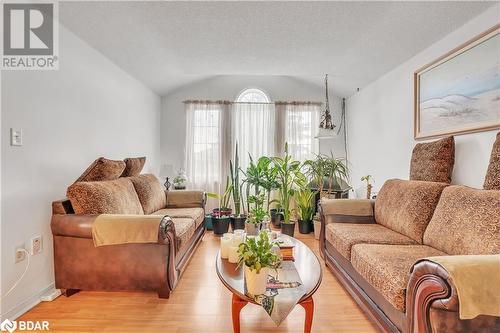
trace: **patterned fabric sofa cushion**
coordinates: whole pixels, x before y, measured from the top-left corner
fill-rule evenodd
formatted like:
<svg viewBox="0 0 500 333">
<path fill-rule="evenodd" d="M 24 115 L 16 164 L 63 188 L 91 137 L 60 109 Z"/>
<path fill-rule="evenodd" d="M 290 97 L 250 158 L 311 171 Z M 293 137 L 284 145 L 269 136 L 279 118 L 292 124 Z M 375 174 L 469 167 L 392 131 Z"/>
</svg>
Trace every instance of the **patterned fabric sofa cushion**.
<svg viewBox="0 0 500 333">
<path fill-rule="evenodd" d="M 500 190 L 500 131 L 496 136 L 496 140 L 494 143 L 492 150 L 489 164 L 483 187 L 484 189 L 489 190 Z"/>
<path fill-rule="evenodd" d="M 433 216 L 425 232 L 423 240 L 425 244 L 452 255 L 487 254 L 500 254 L 500 190 L 482 190 L 474 189 L 463 186 L 450 186 L 443 191 L 441 198 Z"/>
<path fill-rule="evenodd" d="M 451 177 L 454 165 L 454 156 L 455 152 L 454 137 L 452 136 L 437 141 L 426 143 L 420 143 L 414 146 L 411 160 L 410 173 L 410 180 L 416 180 L 451 183 Z"/>
<path fill-rule="evenodd" d="M 152 215 L 167 215 L 173 218 L 190 218 L 194 220 L 196 229 L 204 220 L 204 208 L 194 207 L 192 208 L 173 208 L 161 209 L 152 213 Z"/>
<path fill-rule="evenodd" d="M 90 182 L 77 182 L 68 187 L 67 192 L 67 196 L 76 214 L 144 214 L 141 204 L 133 185 L 129 178 L 120 178 L 115 180 Z"/>
<path fill-rule="evenodd" d="M 133 184 L 136 191 L 145 214 L 150 214 L 158 210 L 162 209 L 166 207 L 166 195 L 165 191 L 163 187 L 159 181 L 154 175 L 150 174 L 144 174 L 138 176 L 129 178 Z"/>
<path fill-rule="evenodd" d="M 432 216 L 442 191 L 448 184 L 442 183 L 418 181 L 412 181 L 393 179 L 385 182 L 378 195 L 375 204 L 375 216 L 376 222 L 404 235 L 409 237 L 422 244 L 422 238 L 425 230 Z"/>
<path fill-rule="evenodd" d="M 90 181 L 100 181 L 113 180 L 119 178 L 123 172 L 125 168 L 125 162 L 123 161 L 110 160 L 103 157 L 100 157 L 93 162 L 82 174 L 75 182 Z"/>
<path fill-rule="evenodd" d="M 378 224 L 367 224 L 345 223 L 331 223 L 326 226 L 326 240 L 346 259 L 351 260 L 351 250 L 353 245 L 362 243 L 373 244 L 416 244 L 417 242 L 410 238 Z"/>
<path fill-rule="evenodd" d="M 398 310 L 404 312 L 406 303 L 406 290 L 410 274 L 410 270 L 414 263 L 419 259 L 431 256 L 440 256 L 446 254 L 429 246 L 421 245 L 391 245 L 369 244 L 358 244 L 353 246 L 352 251 L 351 262 L 356 271 L 380 293 L 389 302 Z"/>
<path fill-rule="evenodd" d="M 194 234 L 196 229 L 194 220 L 190 218 L 172 217 L 172 222 L 173 220 L 175 228 L 176 244 L 176 250 L 178 251 L 182 250 L 185 246 L 189 244 L 189 240 L 191 239 Z"/>
<path fill-rule="evenodd" d="M 126 166 L 122 174 L 121 173 L 121 177 L 130 177 L 139 176 L 139 175 L 143 168 L 146 160 L 146 157 L 138 157 L 136 158 L 126 158 L 124 161 Z"/>
</svg>

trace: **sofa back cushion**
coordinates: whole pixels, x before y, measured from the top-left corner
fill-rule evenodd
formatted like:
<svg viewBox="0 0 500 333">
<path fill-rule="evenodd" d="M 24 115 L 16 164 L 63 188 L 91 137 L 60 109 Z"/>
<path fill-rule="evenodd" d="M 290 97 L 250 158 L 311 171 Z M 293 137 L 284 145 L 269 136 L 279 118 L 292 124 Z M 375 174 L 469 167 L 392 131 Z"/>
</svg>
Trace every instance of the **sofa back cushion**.
<svg viewBox="0 0 500 333">
<path fill-rule="evenodd" d="M 500 131 L 496 136 L 496 140 L 493 145 L 489 164 L 483 187 L 484 189 L 489 190 L 500 190 Z"/>
<path fill-rule="evenodd" d="M 452 136 L 437 141 L 426 143 L 420 143 L 414 146 L 411 160 L 410 173 L 410 180 L 414 180 L 438 182 L 451 183 L 451 178 L 454 165 L 454 156 L 455 152 L 454 137 Z"/>
<path fill-rule="evenodd" d="M 135 158 L 126 158 L 124 161 L 126 166 L 122 174 L 121 173 L 121 177 L 129 177 L 138 176 L 142 170 L 144 166 L 146 159 L 146 157 L 137 157 Z"/>
<path fill-rule="evenodd" d="M 68 187 L 67 192 L 67 196 L 71 203 L 76 214 L 143 214 L 143 209 L 133 185 L 129 178 L 120 178 L 115 180 L 90 182 L 77 182 Z"/>
<path fill-rule="evenodd" d="M 431 220 L 424 234 L 423 243 L 451 255 L 494 254 L 500 254 L 500 190 L 482 190 L 474 189 L 463 186 L 450 186 L 444 190 Z"/>
<path fill-rule="evenodd" d="M 422 243 L 423 234 L 431 218 L 442 191 L 448 184 L 442 183 L 393 179 L 385 182 L 378 195 L 375 204 L 375 219 L 377 223 L 381 224 L 418 242 Z"/>
<path fill-rule="evenodd" d="M 145 214 L 150 214 L 161 209 L 166 208 L 167 200 L 165 191 L 163 187 L 159 181 L 154 175 L 150 174 L 144 174 L 136 177 L 131 177 L 129 178 L 132 182 L 136 191 Z"/>
<path fill-rule="evenodd" d="M 93 162 L 80 176 L 75 182 L 90 181 L 102 181 L 118 179 L 124 170 L 126 165 L 124 161 L 116 160 L 110 160 L 103 157 L 100 157 Z"/>
</svg>

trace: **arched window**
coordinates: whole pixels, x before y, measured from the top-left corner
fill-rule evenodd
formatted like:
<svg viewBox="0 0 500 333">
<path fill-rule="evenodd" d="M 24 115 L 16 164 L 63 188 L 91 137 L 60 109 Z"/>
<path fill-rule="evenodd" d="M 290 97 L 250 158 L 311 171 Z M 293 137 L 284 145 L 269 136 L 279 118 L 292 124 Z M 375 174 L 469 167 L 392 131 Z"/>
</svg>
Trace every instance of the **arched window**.
<svg viewBox="0 0 500 333">
<path fill-rule="evenodd" d="M 246 89 L 239 94 L 236 100 L 236 102 L 245 103 L 270 103 L 270 99 L 269 98 L 265 92 L 259 89 L 253 88 L 249 88 L 251 89 Z"/>
<path fill-rule="evenodd" d="M 270 99 L 264 91 L 254 88 L 250 88 L 242 91 L 238 96 L 234 105 L 233 112 L 233 146 L 238 142 L 240 157 L 240 165 L 244 171 L 250 162 L 249 154 L 256 160 L 261 156 L 274 156 L 274 143 L 275 121 L 274 104 L 270 103 Z"/>
</svg>

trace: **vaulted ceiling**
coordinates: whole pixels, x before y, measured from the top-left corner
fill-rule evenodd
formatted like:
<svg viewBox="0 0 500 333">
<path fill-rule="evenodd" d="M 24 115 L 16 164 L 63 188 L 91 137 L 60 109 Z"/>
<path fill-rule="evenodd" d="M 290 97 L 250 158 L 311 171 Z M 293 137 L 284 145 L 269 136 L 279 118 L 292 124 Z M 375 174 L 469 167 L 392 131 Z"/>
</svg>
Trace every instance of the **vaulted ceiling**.
<svg viewBox="0 0 500 333">
<path fill-rule="evenodd" d="M 419 52 L 491 6 L 493 2 L 314 2 L 307 1 L 293 2 L 166 2 L 147 1 L 143 2 L 61 2 L 59 15 L 62 24 L 71 30 L 118 65 L 162 96 L 185 84 L 216 75 L 287 75 L 314 81 L 322 85 L 322 75 L 329 72 L 334 90 L 342 96 L 348 96 Z"/>
</svg>

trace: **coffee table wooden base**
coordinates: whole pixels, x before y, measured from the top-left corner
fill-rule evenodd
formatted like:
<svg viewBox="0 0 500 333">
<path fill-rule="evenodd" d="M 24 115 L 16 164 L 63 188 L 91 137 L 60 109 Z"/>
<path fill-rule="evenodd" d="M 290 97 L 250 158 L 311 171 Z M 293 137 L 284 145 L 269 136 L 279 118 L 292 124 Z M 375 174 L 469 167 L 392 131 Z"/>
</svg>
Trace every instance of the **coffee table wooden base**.
<svg viewBox="0 0 500 333">
<path fill-rule="evenodd" d="M 240 333 L 240 313 L 242 308 L 245 307 L 248 302 L 233 294 L 232 299 L 232 310 L 233 332 L 236 333 Z M 311 331 L 313 318 L 314 308 L 314 303 L 312 297 L 308 297 L 308 298 L 304 300 L 299 303 L 305 310 L 305 316 L 304 333 L 310 333 Z"/>
</svg>

